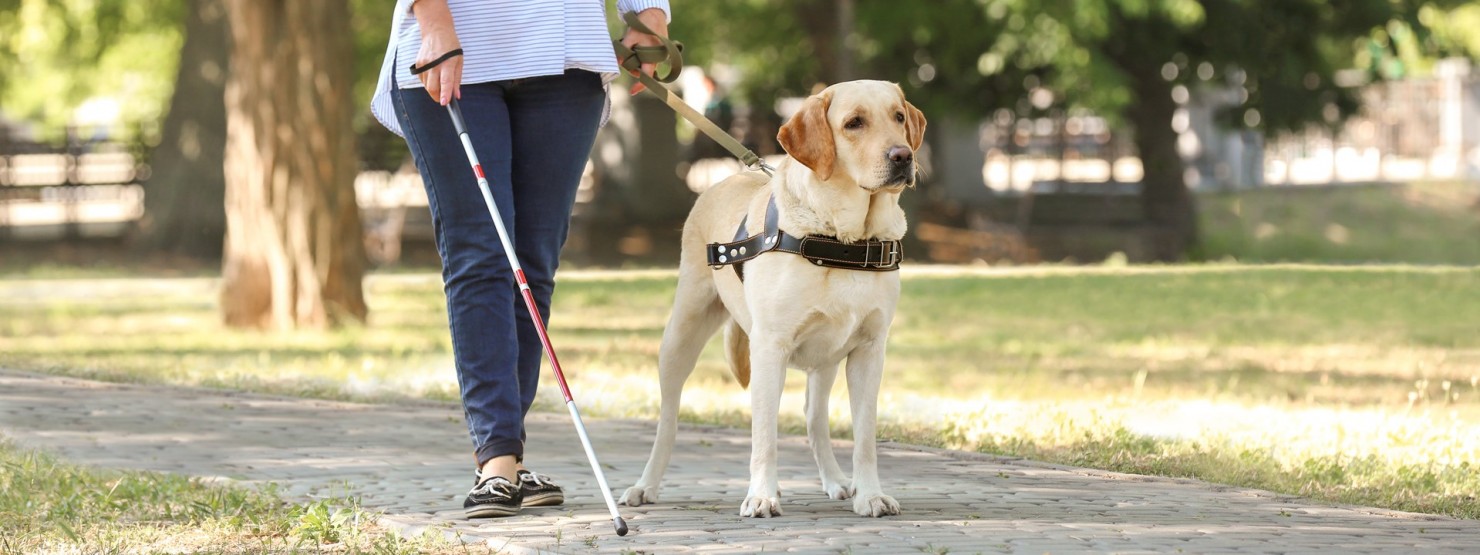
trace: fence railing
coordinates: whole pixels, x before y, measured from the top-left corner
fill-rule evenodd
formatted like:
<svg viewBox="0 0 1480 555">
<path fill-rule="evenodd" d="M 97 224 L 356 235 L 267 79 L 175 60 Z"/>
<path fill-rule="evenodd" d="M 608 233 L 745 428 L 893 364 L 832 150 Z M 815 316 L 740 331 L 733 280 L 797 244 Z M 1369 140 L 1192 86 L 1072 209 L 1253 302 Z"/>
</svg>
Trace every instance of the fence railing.
<svg viewBox="0 0 1480 555">
<path fill-rule="evenodd" d="M 150 173 L 147 157 L 148 148 L 140 127 L 112 128 L 72 126 L 46 133 L 24 133 L 0 126 L 0 240 L 49 238 L 72 239 L 94 236 L 118 236 L 143 215 L 144 184 Z"/>
<path fill-rule="evenodd" d="M 1362 89 L 1363 111 L 1334 128 L 1314 127 L 1302 132 L 1282 135 L 1266 142 L 1258 132 L 1225 128 L 1216 122 L 1218 111 L 1228 106 L 1228 89 L 1204 88 L 1185 94 L 1172 124 L 1179 134 L 1178 148 L 1188 166 L 1188 185 L 1201 189 L 1225 189 L 1277 185 L 1335 184 L 1432 179 L 1480 179 L 1480 73 L 1466 60 L 1443 60 L 1436 66 L 1435 75 L 1366 85 Z M 1107 129 L 1103 121 L 1092 114 L 1063 112 L 1025 117 L 1004 110 L 981 125 L 978 135 L 985 157 L 982 177 L 985 188 L 1011 195 L 1073 183 L 1119 184 L 1140 181 L 1141 165 L 1127 134 Z"/>
</svg>

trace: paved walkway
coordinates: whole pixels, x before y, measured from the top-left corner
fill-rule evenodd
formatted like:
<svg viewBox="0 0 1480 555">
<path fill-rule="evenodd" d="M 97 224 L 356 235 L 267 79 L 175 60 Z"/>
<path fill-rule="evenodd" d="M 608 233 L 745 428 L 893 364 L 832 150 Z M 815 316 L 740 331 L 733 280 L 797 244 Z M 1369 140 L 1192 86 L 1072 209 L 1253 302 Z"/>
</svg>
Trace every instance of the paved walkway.
<svg viewBox="0 0 1480 555">
<path fill-rule="evenodd" d="M 747 432 L 691 426 L 682 427 L 661 504 L 622 509 L 634 531 L 626 537 L 615 536 L 571 425 L 563 414 L 533 415 L 530 436 L 541 439 L 526 456 L 539 470 L 559 478 L 569 493 L 565 507 L 534 509 L 509 519 L 471 522 L 460 518 L 461 496 L 470 485 L 472 464 L 460 411 L 448 406 L 391 406 L 339 403 L 197 389 L 121 385 L 0 371 L 0 434 L 81 463 L 278 483 L 289 496 L 358 494 L 365 506 L 385 512 L 384 523 L 412 534 L 434 526 L 511 553 L 947 553 L 1480 553 L 1480 523 L 1373 509 L 1339 507 L 1257 491 L 1040 464 L 1027 461 L 886 445 L 880 451 L 881 476 L 904 510 L 901 516 L 873 520 L 852 515 L 846 502 L 830 501 L 822 492 L 804 437 L 785 438 L 779 450 L 785 517 L 752 521 L 736 516 L 746 488 Z M 651 445 L 653 426 L 646 421 L 589 419 L 587 424 L 613 487 L 619 493 L 638 478 Z"/>
</svg>

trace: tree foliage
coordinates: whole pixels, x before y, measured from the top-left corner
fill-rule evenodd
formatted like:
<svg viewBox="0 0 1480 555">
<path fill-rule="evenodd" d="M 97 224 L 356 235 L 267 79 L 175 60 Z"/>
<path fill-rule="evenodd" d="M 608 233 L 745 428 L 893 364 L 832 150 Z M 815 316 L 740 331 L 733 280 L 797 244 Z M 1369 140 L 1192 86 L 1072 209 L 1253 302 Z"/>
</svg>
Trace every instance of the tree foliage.
<svg viewBox="0 0 1480 555">
<path fill-rule="evenodd" d="M 89 99 L 103 99 L 113 106 L 121 119 L 132 121 L 156 121 L 161 118 L 170 96 L 182 40 L 185 3 L 181 0 L 0 0 L 0 108 L 8 117 L 54 124 L 70 123 L 76 119 L 76 109 Z"/>
<path fill-rule="evenodd" d="M 1383 61 L 1401 60 L 1412 66 L 1426 55 L 1460 52 L 1467 40 L 1480 52 L 1480 30 L 1453 23 L 1451 12 L 1475 21 L 1480 9 L 1452 0 L 939 0 L 928 3 L 858 2 L 853 35 L 843 40 L 856 54 L 855 76 L 897 81 L 934 112 L 977 117 L 999 107 L 1018 108 L 1032 88 L 1051 89 L 1058 105 L 1089 108 L 1114 119 L 1122 115 L 1134 96 L 1128 66 L 1151 66 L 1172 84 L 1194 84 L 1227 76 L 1249 92 L 1234 123 L 1248 110 L 1258 110 L 1257 127 L 1275 133 L 1329 120 L 1332 103 L 1346 116 L 1357 107 L 1351 90 L 1336 83 L 1336 71 L 1349 68 L 1365 69 L 1375 78 L 1400 76 L 1383 68 Z M 761 102 L 807 93 L 814 84 L 825 81 L 832 58 L 808 30 L 807 20 L 828 20 L 842 2 L 834 0 L 708 2 L 700 0 L 675 0 L 674 35 L 691 43 L 688 57 L 698 63 L 723 62 L 737 67 L 744 75 L 741 96 Z"/>
<path fill-rule="evenodd" d="M 1117 51 L 1160 64 L 1174 63 L 1178 82 L 1198 82 L 1200 65 L 1211 64 L 1215 77 L 1241 69 L 1249 96 L 1242 110 L 1259 110 L 1259 127 L 1274 132 L 1326 120 L 1333 101 L 1346 114 L 1356 105 L 1333 81 L 1335 70 L 1359 66 L 1377 77 L 1402 77 L 1393 67 L 1423 67 L 1425 53 L 1480 53 L 1480 7 L 1455 0 L 937 0 L 927 3 L 857 1 L 850 36 L 839 39 L 836 13 L 840 0 L 674 0 L 673 34 L 689 43 L 688 59 L 694 64 L 727 63 L 744 74 L 736 94 L 760 106 L 769 106 L 779 97 L 803 95 L 835 74 L 839 46 L 845 44 L 853 54 L 852 76 L 900 81 L 928 112 L 973 117 L 1000 107 L 1019 108 L 1030 87 L 1049 87 L 1061 104 L 1086 107 L 1116 118 L 1132 99 L 1128 78 L 1109 54 Z M 187 3 L 182 0 L 0 0 L 0 105 L 10 117 L 57 122 L 66 121 L 81 102 L 102 95 L 118 97 L 128 119 L 159 119 L 171 94 Z M 388 36 L 392 8 L 380 0 L 350 0 L 356 102 L 367 102 Z M 357 129 L 371 123 L 358 113 Z"/>
<path fill-rule="evenodd" d="M 12 119 L 58 124 L 72 122 L 77 108 L 92 98 L 109 97 L 121 108 L 119 119 L 131 122 L 158 122 L 164 117 L 174 90 L 175 78 L 184 39 L 183 31 L 190 6 L 186 0 L 0 0 L 0 111 Z M 355 80 L 354 99 L 366 106 L 386 45 L 394 4 L 378 0 L 351 0 L 350 23 L 355 47 L 351 62 Z M 361 127 L 370 123 L 365 113 L 356 122 Z"/>
<path fill-rule="evenodd" d="M 997 108 L 1009 108 L 1018 116 L 1034 116 L 1046 108 L 1083 107 L 1133 129 L 1144 167 L 1143 206 L 1157 237 L 1156 259 L 1177 259 L 1197 241 L 1192 201 L 1186 192 L 1174 134 L 1168 131 L 1176 107 L 1170 98 L 1179 87 L 1236 87 L 1240 101 L 1222 116 L 1227 126 L 1256 128 L 1271 134 L 1317 124 L 1334 124 L 1360 108 L 1353 83 L 1338 81 L 1338 71 L 1364 64 L 1370 78 L 1393 77 L 1402 60 L 1444 52 L 1442 41 L 1427 29 L 1437 16 L 1463 3 L 1453 0 L 941 0 L 929 3 L 857 2 L 854 21 L 837 23 L 847 34 L 819 35 L 808 21 L 822 21 L 854 4 L 854 0 L 708 2 L 675 1 L 680 18 L 674 33 L 710 50 L 707 60 L 730 63 L 745 72 L 745 96 L 764 105 L 779 95 L 802 95 L 814 84 L 840 74 L 897 81 L 933 117 L 979 117 Z M 856 53 L 857 67 L 850 72 L 837 72 L 837 47 Z"/>
</svg>

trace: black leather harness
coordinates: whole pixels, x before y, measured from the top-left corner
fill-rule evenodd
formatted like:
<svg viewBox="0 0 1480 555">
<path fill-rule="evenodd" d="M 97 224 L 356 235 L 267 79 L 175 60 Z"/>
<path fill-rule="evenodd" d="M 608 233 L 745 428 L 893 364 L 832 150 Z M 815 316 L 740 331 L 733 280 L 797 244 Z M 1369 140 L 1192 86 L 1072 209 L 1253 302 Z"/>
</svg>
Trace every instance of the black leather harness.
<svg viewBox="0 0 1480 555">
<path fill-rule="evenodd" d="M 902 254 L 901 241 L 871 239 L 847 244 L 831 236 L 809 235 L 800 238 L 779 230 L 779 213 L 773 196 L 768 199 L 764 228 L 760 234 L 747 236 L 748 215 L 740 222 L 733 241 L 728 243 L 710 243 L 706 249 L 708 264 L 716 270 L 731 265 L 738 277 L 744 281 L 743 263 L 766 252 L 775 251 L 786 252 L 799 255 L 819 266 L 843 269 L 869 271 L 898 271 Z"/>
</svg>

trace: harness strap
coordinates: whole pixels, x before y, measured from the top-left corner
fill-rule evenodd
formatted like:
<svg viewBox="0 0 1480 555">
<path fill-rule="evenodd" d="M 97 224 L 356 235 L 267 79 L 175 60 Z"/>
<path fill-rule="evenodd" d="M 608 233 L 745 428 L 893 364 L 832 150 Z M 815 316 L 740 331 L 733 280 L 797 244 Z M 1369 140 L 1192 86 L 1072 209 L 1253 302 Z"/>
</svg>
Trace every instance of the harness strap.
<svg viewBox="0 0 1480 555">
<path fill-rule="evenodd" d="M 847 244 L 833 237 L 814 235 L 797 237 L 779 230 L 779 214 L 773 195 L 768 200 L 765 226 L 760 234 L 746 236 L 748 215 L 740 222 L 733 241 L 726 243 L 710 243 L 706 249 L 708 264 L 716 270 L 731 265 L 740 280 L 744 281 L 743 263 L 766 252 L 777 251 L 800 255 L 819 266 L 834 268 L 867 271 L 897 271 L 902 257 L 902 245 L 900 241 L 871 239 Z"/>
<path fill-rule="evenodd" d="M 786 235 L 778 230 L 779 215 L 773 196 L 768 201 L 765 223 L 762 233 L 747 237 L 748 214 L 742 218 L 732 242 L 722 244 L 718 243 L 710 244 L 707 250 L 710 265 L 716 269 L 726 265 L 731 265 L 740 281 L 744 281 L 743 263 L 765 252 L 776 249 L 782 244 L 777 235 Z"/>
</svg>

